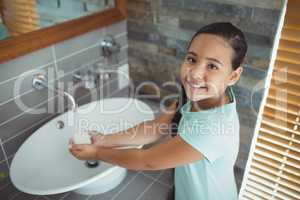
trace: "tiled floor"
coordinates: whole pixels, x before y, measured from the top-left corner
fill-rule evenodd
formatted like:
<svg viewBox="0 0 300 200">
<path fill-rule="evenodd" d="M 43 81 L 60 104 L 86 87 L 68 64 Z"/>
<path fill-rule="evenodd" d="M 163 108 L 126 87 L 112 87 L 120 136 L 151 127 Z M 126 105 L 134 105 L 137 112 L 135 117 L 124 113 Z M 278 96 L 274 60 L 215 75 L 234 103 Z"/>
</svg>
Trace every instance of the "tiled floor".
<svg viewBox="0 0 300 200">
<path fill-rule="evenodd" d="M 127 176 L 119 186 L 108 192 L 101 194 L 88 196 L 79 194 L 72 192 L 55 195 L 43 196 L 36 196 L 23 193 L 17 190 L 11 183 L 3 187 L 0 192 L 0 199 L 3 200 L 155 200 L 166 200 L 168 195 L 171 191 L 173 184 L 173 179 L 172 170 L 156 171 L 134 171 L 128 170 Z"/>
</svg>

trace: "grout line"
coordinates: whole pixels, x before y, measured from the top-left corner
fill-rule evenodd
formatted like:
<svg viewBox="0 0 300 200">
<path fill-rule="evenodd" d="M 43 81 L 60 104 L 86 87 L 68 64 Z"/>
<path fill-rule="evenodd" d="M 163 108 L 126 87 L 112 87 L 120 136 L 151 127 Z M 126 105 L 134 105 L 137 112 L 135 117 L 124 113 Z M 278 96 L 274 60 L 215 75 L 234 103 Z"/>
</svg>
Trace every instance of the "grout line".
<svg viewBox="0 0 300 200">
<path fill-rule="evenodd" d="M 2 139 L 0 139 L 0 145 L 3 152 L 4 158 L 6 162 L 8 169 L 10 169 L 10 165 L 9 164 L 7 155 L 3 145 Z"/>
<path fill-rule="evenodd" d="M 61 58 L 58 61 L 56 58 L 55 50 L 53 46 L 51 47 L 52 49 L 52 55 L 54 58 L 54 62 L 48 63 L 39 67 L 36 69 L 29 70 L 26 72 L 31 71 L 35 71 L 40 70 L 44 68 L 53 64 L 54 64 L 54 69 L 56 74 L 54 80 L 51 81 L 51 83 L 59 79 L 55 79 L 58 78 L 58 69 L 57 62 L 59 62 L 72 56 L 80 53 L 90 49 L 91 48 L 95 47 L 100 44 L 99 43 L 95 43 L 97 44 L 88 47 L 84 49 L 82 49 L 78 51 Z M 32 91 L 34 91 L 34 89 L 30 89 L 32 90 L 27 91 L 16 96 L 5 101 L 1 103 L 0 102 L 0 106 L 1 106 L 23 95 L 27 94 Z M 18 76 L 11 78 L 2 82 L 0 82 L 0 85 L 5 83 L 16 79 L 23 76 Z M 76 68 L 73 72 L 78 70 L 84 67 L 85 66 L 90 65 L 94 62 L 89 62 L 88 64 L 84 64 L 83 67 Z M 125 59 L 121 61 L 120 60 L 119 64 L 112 65 L 109 67 L 113 67 L 121 65 L 122 62 L 128 59 Z M 102 60 L 106 58 L 102 57 L 99 59 L 95 59 L 94 63 Z M 125 45 L 121 47 L 121 50 L 128 48 L 128 45 Z M 68 72 L 67 74 L 69 74 Z"/>
<path fill-rule="evenodd" d="M 42 66 L 35 68 L 37 69 L 30 69 L 33 70 L 43 69 L 45 67 L 50 66 L 48 65 L 54 64 L 57 68 L 57 62 L 59 62 L 70 57 L 83 52 L 92 48 L 96 47 L 101 44 L 100 40 L 99 42 L 97 42 L 97 43 L 87 47 L 74 52 L 58 59 L 56 57 L 56 53 L 54 45 L 50 47 L 52 52 L 52 57 L 53 55 L 54 62 L 50 62 L 46 64 L 40 65 Z M 0 82 L 0 85 L 18 78 L 20 76 L 14 76 L 4 81 Z M 117 39 L 125 35 L 127 35 L 127 32 L 123 32 L 123 33 L 118 34 L 114 36 L 115 38 L 116 39 Z M 128 44 L 122 47 L 120 48 L 123 49 L 127 46 L 128 48 Z M 28 71 L 30 71 L 29 69 Z M 58 68 L 57 69 L 58 71 Z"/>
<path fill-rule="evenodd" d="M 31 92 L 35 90 L 33 89 L 31 89 L 23 93 L 19 94 L 14 97 L 7 100 L 1 103 L 0 102 L 0 106 L 2 106 L 10 102 L 11 101 L 12 101 L 18 98 Z"/>
<path fill-rule="evenodd" d="M 96 43 L 92 45 L 81 49 L 77 51 L 71 53 L 65 56 L 58 59 L 57 59 L 55 55 L 55 61 L 58 62 L 59 62 L 66 59 L 78 54 L 79 54 L 88 50 L 94 48 L 98 46 L 100 47 L 101 41 L 100 41 L 96 42 Z M 122 36 L 127 34 L 127 32 L 123 32 L 125 33 L 122 33 L 118 35 L 115 36 L 115 39 L 117 39 Z M 127 46 L 129 45 L 124 45 Z M 123 48 L 122 46 L 121 48 Z"/>
<path fill-rule="evenodd" d="M 8 160 L 14 156 L 14 154 L 7 156 L 7 160 Z M 0 165 L 1 164 L 4 162 L 6 162 L 6 159 L 4 159 L 0 161 Z"/>
<path fill-rule="evenodd" d="M 124 185 L 124 187 L 119 190 L 111 199 L 112 200 L 113 200 L 118 197 L 120 193 L 126 189 L 130 184 L 131 183 L 132 183 L 141 172 L 140 171 L 136 173 L 134 177 L 132 177 L 132 179 L 128 181 L 126 185 Z"/>
<path fill-rule="evenodd" d="M 57 80 L 58 80 L 71 74 L 77 71 L 87 67 L 90 65 L 103 60 L 104 59 L 102 56 L 101 58 L 95 59 L 93 61 L 86 63 L 81 66 L 70 71 L 66 73 L 64 73 L 64 75 L 60 77 L 57 77 L 56 81 Z"/>
<path fill-rule="evenodd" d="M 20 132 L 10 137 L 3 141 L 3 143 L 6 143 L 15 138 L 23 134 L 23 133 L 37 125 L 40 125 L 38 124 L 42 123 L 47 120 L 51 118 L 52 116 L 53 118 L 53 115 L 49 115 L 51 116 L 47 116 L 46 118 L 43 118 L 33 124 L 28 127 L 24 129 Z"/>
<path fill-rule="evenodd" d="M 58 62 L 62 61 L 63 60 L 67 59 L 78 54 L 82 53 L 98 46 L 99 44 L 100 43 L 95 43 L 97 44 L 94 44 L 90 46 L 79 50 L 71 53 L 67 55 L 56 60 Z"/>
<path fill-rule="evenodd" d="M 53 64 L 53 62 L 48 62 L 50 63 L 44 64 L 36 68 L 28 70 L 25 72 L 32 71 L 40 70 L 49 66 Z M 12 77 L 4 81 L 0 82 L 0 85 L 4 84 L 15 79 L 16 79 L 20 77 L 23 77 L 19 75 Z M 24 71 L 22 74 L 25 73 Z"/>
<path fill-rule="evenodd" d="M 32 108 L 29 109 L 9 119 L 5 121 L 0 124 L 0 127 L 9 122 L 23 115 L 28 111 L 32 110 L 37 107 L 46 102 L 47 101 L 44 101 L 37 105 Z M 94 61 L 84 65 L 82 67 L 78 68 L 75 69 L 70 72 L 66 73 L 63 77 L 57 77 L 58 79 L 55 79 L 50 82 L 51 83 L 55 82 L 57 80 L 71 74 L 72 73 L 83 68 L 84 68 L 94 62 L 97 62 L 102 60 L 104 59 L 102 56 L 102 58 L 94 60 Z M 32 89 L 28 91 L 17 96 L 12 99 L 8 100 L 11 101 L 15 100 L 15 99 L 27 94 L 34 91 L 36 89 Z M 119 64 L 112 65 L 109 67 L 117 67 L 123 64 L 125 64 L 127 63 L 127 59 L 125 59 L 121 61 L 120 60 Z M 54 99 L 56 96 L 54 98 L 50 99 L 48 99 L 48 101 Z M 0 106 L 2 105 L 1 103 Z M 6 103 L 8 103 L 7 101 Z"/>
<path fill-rule="evenodd" d="M 135 199 L 138 200 L 143 197 L 143 196 L 151 187 L 155 182 L 155 180 L 153 180 L 145 189 L 141 194 L 140 192 L 140 195 Z"/>
<path fill-rule="evenodd" d="M 140 171 L 138 172 L 124 185 L 111 199 L 112 200 L 116 198 L 122 191 L 126 189 L 129 184 L 134 181 L 134 180 L 140 173 Z M 91 195 L 89 196 L 84 200 L 89 200 L 90 198 L 94 196 L 95 195 Z"/>
<path fill-rule="evenodd" d="M 27 94 L 32 91 L 34 91 L 34 89 L 29 89 L 29 90 L 15 96 L 5 101 L 0 103 L 0 106 L 2 106 L 7 103 L 16 99 L 17 98 L 18 98 L 23 95 Z M 28 72 L 31 71 L 33 72 L 38 71 L 44 69 L 44 67 L 40 69 L 30 70 L 26 71 Z M 56 79 L 52 80 L 48 83 L 53 83 L 55 80 Z M 23 76 L 19 76 L 14 79 L 16 79 L 20 77 L 24 77 Z M 24 76 L 28 76 L 30 75 L 26 75 Z M 52 62 L 51 64 L 53 64 Z"/>
<path fill-rule="evenodd" d="M 29 89 L 29 90 L 17 95 L 14 97 L 9 99 L 4 102 L 0 103 L 0 106 L 4 106 L 2 105 L 9 103 L 10 101 L 14 101 L 15 99 L 20 98 L 20 97 L 25 95 L 31 92 L 35 91 L 35 89 L 33 88 L 31 89 Z M 54 83 L 55 79 L 48 82 L 49 83 L 51 84 Z"/>
<path fill-rule="evenodd" d="M 158 176 L 157 178 L 153 179 L 151 177 L 151 180 L 153 180 L 145 189 L 141 194 L 140 192 L 140 195 L 135 199 L 138 200 L 143 197 L 143 196 L 151 187 L 154 183 L 158 181 L 158 180 L 162 175 L 164 172 L 163 170 Z M 144 175 L 143 171 L 142 174 Z M 145 177 L 147 177 L 146 175 Z"/>
<path fill-rule="evenodd" d="M 23 113 L 29 112 L 40 106 L 45 103 L 57 97 L 57 94 L 56 96 L 49 98 L 46 100 L 40 103 L 33 107 L 28 109 L 21 113 L 5 121 L 0 124 L 0 127 L 9 122 L 14 120 L 15 119 L 16 119 L 21 116 L 25 114 Z"/>
<path fill-rule="evenodd" d="M 115 35 L 114 38 L 117 39 L 119 38 L 127 35 L 127 32 L 126 31 Z"/>
<path fill-rule="evenodd" d="M 157 182 L 167 187 L 172 188 L 172 185 L 170 185 L 161 181 L 157 178 L 157 179 L 153 177 L 151 177 L 151 176 L 146 174 L 142 172 L 143 175 L 151 179 L 156 180 L 156 182 Z M 161 172 L 164 173 L 165 173 L 165 171 Z M 161 177 L 160 175 L 159 179 Z"/>
<path fill-rule="evenodd" d="M 37 105 L 32 108 L 29 109 L 24 112 L 20 113 L 20 114 L 13 117 L 5 121 L 0 124 L 0 127 L 7 123 L 20 117 L 26 113 L 27 111 L 32 110 L 37 107 L 48 101 L 49 101 L 57 97 L 57 95 L 44 101 Z M 31 126 L 27 128 L 23 131 L 22 132 L 7 139 L 3 141 L 5 143 L 14 138 L 20 135 L 24 132 L 41 122 L 41 121 L 45 119 L 41 119 L 41 120 Z M 84 98 L 91 94 L 87 94 L 83 96 L 82 96 L 76 100 L 79 101 Z M 85 64 L 84 66 L 66 74 L 65 76 L 70 74 L 77 70 L 85 67 Z M 109 96 L 111 96 L 117 93 L 119 90 L 115 91 Z M 48 119 L 52 117 L 52 115 L 46 118 L 47 119 Z M 97 92 L 97 90 L 96 90 L 91 93 L 93 93 Z M 121 63 L 127 60 L 124 60 L 119 63 Z M 105 83 L 109 85 L 111 83 Z M 105 86 L 103 85 L 99 87 L 101 87 Z M 118 66 L 120 65 L 116 65 L 114 66 Z M 53 82 L 52 80 L 51 84 Z M 34 90 L 33 88 L 32 92 Z M 103 59 L 98 59 L 101 60 Z M 62 76 L 61 78 L 63 78 Z M 102 88 L 98 88 L 100 89 Z"/>
</svg>

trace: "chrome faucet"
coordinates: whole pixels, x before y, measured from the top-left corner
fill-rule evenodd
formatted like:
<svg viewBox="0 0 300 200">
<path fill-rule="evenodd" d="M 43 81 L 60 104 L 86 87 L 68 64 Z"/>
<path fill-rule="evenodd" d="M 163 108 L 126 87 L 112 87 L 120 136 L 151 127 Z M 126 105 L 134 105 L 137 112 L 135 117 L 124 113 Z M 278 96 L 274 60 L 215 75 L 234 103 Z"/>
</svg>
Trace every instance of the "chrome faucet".
<svg viewBox="0 0 300 200">
<path fill-rule="evenodd" d="M 74 97 L 70 94 L 64 91 L 57 88 L 50 88 L 47 83 L 47 76 L 43 74 L 35 74 L 33 77 L 32 85 L 34 89 L 41 90 L 45 88 L 46 88 L 54 92 L 63 97 L 66 97 L 71 101 L 72 105 L 72 111 L 76 112 L 75 111 L 77 110 L 78 106 L 75 101 Z"/>
</svg>

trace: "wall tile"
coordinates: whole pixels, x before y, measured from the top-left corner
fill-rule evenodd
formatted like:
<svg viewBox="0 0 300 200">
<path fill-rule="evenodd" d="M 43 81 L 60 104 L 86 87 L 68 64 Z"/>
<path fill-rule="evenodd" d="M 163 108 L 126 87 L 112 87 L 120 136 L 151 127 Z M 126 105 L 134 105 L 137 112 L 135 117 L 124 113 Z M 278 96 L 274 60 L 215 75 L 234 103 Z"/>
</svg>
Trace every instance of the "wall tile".
<svg viewBox="0 0 300 200">
<path fill-rule="evenodd" d="M 213 13 L 222 13 L 222 15 L 227 16 L 238 16 L 244 18 L 250 18 L 252 13 L 252 8 L 250 7 L 243 6 L 239 5 L 235 5 L 225 4 L 221 2 L 211 2 L 203 0 L 196 0 L 198 1 L 192 0 L 185 0 L 184 3 L 184 8 L 188 9 L 195 10 L 203 11 Z"/>
<path fill-rule="evenodd" d="M 161 2 L 161 6 L 170 7 L 170 6 L 179 7 L 183 7 L 184 5 L 184 1 L 182 0 L 162 0 Z"/>
<path fill-rule="evenodd" d="M 105 28 L 105 35 L 114 35 L 112 36 L 118 35 L 124 33 L 128 32 L 127 31 L 127 21 L 125 20 L 120 22 L 119 22 L 109 26 Z"/>
<path fill-rule="evenodd" d="M 49 90 L 49 94 L 47 89 L 44 89 L 40 91 L 33 91 L 19 97 L 5 104 L 0 107 L 0 112 L 3 113 L 0 117 L 0 126 L 8 120 L 12 118 L 25 112 L 30 109 L 33 109 L 38 105 L 48 100 L 48 98 L 53 98 L 54 94 L 50 91 Z"/>
<path fill-rule="evenodd" d="M 4 105 L 1 105 L 2 104 L 20 95 L 26 93 L 31 90 L 33 91 L 35 89 L 32 87 L 32 83 L 33 75 L 40 73 L 42 74 L 46 74 L 50 85 L 54 85 L 51 83 L 54 79 L 54 66 L 55 65 L 51 64 L 41 69 L 34 69 L 26 72 L 26 74 L 17 77 L 16 79 L 0 84 L 0 91 L 6 94 L 7 95 L 1 95 L 0 97 L 0 111 Z M 15 87 L 17 89 L 15 93 L 14 91 Z"/>
<path fill-rule="evenodd" d="M 55 100 L 51 100 L 53 101 L 46 102 L 37 108 L 38 109 L 45 109 L 45 112 L 40 114 L 36 114 L 24 113 L 18 117 L 17 117 L 12 120 L 7 122 L 1 126 L 0 131 L 0 136 L 3 142 L 4 142 L 8 139 L 17 134 L 19 134 L 28 129 L 31 129 L 31 125 L 32 126 L 44 119 L 45 120 L 49 120 L 48 116 L 49 117 L 55 115 Z"/>
<path fill-rule="evenodd" d="M 31 116 L 27 115 L 26 118 L 24 116 L 24 121 L 25 119 L 27 123 L 25 125 L 25 122 L 22 122 L 24 127 L 23 129 L 17 130 L 17 136 L 9 140 L 8 140 L 3 144 L 8 156 L 10 156 L 16 153 L 19 148 L 27 138 L 31 135 L 40 127 L 55 116 L 57 116 L 55 114 L 44 114 L 44 116 L 40 116 L 42 115 L 36 116 L 38 115 Z M 31 123 L 29 123 L 27 122 L 31 121 Z M 47 116 L 46 118 L 45 115 Z M 21 129 L 21 124 L 20 127 Z"/>
<path fill-rule="evenodd" d="M 0 83 L 14 77 L 18 76 L 23 73 L 29 70 L 36 69 L 42 66 L 43 65 L 48 64 L 53 62 L 52 52 L 51 51 L 51 47 L 49 47 L 34 52 L 18 58 L 12 60 L 2 64 L 0 64 L 1 73 L 0 74 Z"/>
<path fill-rule="evenodd" d="M 117 44 L 118 44 L 122 47 L 124 47 L 128 45 L 127 38 L 127 33 L 120 35 L 119 36 L 114 38 Z"/>
<path fill-rule="evenodd" d="M 98 30 L 86 33 L 77 37 L 64 41 L 55 45 L 56 59 L 61 59 L 61 58 L 77 52 L 92 46 L 98 43 L 100 43 L 104 36 L 104 33 L 105 29 L 98 29 Z"/>
<path fill-rule="evenodd" d="M 100 47 L 98 46 L 86 50 L 77 54 L 73 55 L 69 57 L 59 61 L 57 64 L 59 72 L 59 77 L 74 70 L 81 68 L 85 66 L 90 66 L 91 64 L 96 62 L 100 60 L 101 58 L 101 56 Z"/>
<path fill-rule="evenodd" d="M 273 23 L 278 21 L 280 16 L 280 13 L 276 10 L 265 8 L 255 8 L 257 7 L 253 8 L 252 19 L 255 22 L 261 22 L 269 24 L 273 24 Z"/>
</svg>

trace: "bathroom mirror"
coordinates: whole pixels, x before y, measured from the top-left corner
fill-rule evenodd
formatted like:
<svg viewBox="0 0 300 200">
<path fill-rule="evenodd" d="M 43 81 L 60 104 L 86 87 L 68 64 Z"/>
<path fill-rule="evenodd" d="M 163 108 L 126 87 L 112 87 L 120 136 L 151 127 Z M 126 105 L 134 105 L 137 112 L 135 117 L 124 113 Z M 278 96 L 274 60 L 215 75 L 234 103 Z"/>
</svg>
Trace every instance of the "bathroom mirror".
<svg viewBox="0 0 300 200">
<path fill-rule="evenodd" d="M 4 62 L 17 57 L 45 47 L 50 45 L 75 36 L 119 21 L 125 19 L 126 15 L 126 0 L 0 0 L 1 20 L 0 34 L 4 39 L 0 39 L 0 63 Z"/>
</svg>

